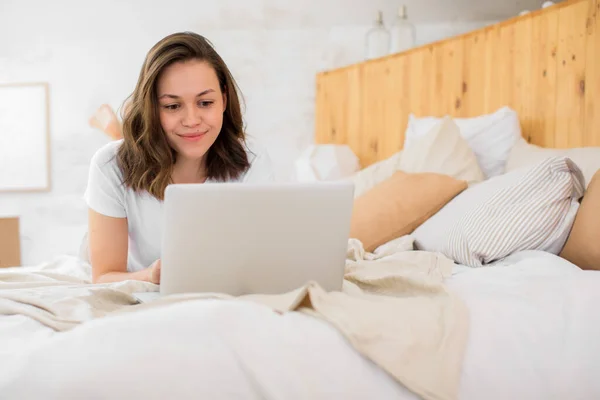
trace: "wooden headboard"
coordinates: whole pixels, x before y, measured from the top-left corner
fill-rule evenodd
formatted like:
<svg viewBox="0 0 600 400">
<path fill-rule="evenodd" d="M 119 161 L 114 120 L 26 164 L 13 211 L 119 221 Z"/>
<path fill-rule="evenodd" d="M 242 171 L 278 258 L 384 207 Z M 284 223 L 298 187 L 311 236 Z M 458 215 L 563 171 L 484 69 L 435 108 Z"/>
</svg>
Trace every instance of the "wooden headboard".
<svg viewBox="0 0 600 400">
<path fill-rule="evenodd" d="M 388 157 L 402 148 L 409 113 L 419 116 L 437 116 L 470 117 L 493 112 L 506 104 L 518 112 L 524 137 L 531 143 L 546 147 L 566 148 L 571 147 L 600 146 L 600 0 L 571 0 L 459 36 L 382 58 L 319 73 L 317 78 L 315 143 L 348 144 L 358 156 L 363 167 Z"/>
</svg>

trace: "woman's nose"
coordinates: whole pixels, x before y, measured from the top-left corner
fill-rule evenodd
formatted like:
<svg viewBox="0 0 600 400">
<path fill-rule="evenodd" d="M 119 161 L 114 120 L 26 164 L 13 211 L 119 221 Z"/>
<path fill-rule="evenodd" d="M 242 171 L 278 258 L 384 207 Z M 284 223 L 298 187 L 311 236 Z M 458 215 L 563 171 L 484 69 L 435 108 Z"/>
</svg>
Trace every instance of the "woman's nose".
<svg viewBox="0 0 600 400">
<path fill-rule="evenodd" d="M 182 122 L 183 125 L 187 127 L 194 127 L 200 125 L 202 119 L 201 117 L 201 113 L 199 109 L 195 107 L 186 107 L 183 117 Z"/>
</svg>

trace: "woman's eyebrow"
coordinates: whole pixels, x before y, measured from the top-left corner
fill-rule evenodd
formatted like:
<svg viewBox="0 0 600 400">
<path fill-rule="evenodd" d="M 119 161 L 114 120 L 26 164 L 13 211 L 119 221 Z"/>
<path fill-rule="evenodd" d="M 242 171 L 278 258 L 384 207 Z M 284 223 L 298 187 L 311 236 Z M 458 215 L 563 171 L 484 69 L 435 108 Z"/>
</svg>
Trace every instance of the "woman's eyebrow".
<svg viewBox="0 0 600 400">
<path fill-rule="evenodd" d="M 179 97 L 179 96 L 171 94 L 164 94 L 159 96 L 159 100 L 160 99 L 167 97 L 169 98 L 178 99 Z M 196 97 L 199 97 L 204 95 L 216 91 L 213 89 L 208 89 L 196 95 Z"/>
</svg>

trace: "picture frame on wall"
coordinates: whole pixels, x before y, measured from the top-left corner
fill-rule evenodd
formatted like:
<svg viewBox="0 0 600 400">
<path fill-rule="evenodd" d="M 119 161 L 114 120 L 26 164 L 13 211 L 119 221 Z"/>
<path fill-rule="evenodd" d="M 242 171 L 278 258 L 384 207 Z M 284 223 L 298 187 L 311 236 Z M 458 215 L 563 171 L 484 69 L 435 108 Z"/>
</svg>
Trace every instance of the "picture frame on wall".
<svg viewBox="0 0 600 400">
<path fill-rule="evenodd" d="M 50 191 L 51 185 L 49 86 L 46 82 L 0 84 L 0 192 L 41 192 Z"/>
</svg>

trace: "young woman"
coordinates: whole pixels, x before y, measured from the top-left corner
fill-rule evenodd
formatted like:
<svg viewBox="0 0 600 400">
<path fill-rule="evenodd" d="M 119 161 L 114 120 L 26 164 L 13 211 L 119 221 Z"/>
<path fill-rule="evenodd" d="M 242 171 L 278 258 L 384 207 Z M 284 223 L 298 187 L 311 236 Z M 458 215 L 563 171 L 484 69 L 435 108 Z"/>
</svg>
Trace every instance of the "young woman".
<svg viewBox="0 0 600 400">
<path fill-rule="evenodd" d="M 160 284 L 160 253 L 162 213 L 162 203 L 167 185 L 176 184 L 233 181 L 273 181 L 273 173 L 268 155 L 252 145 L 245 135 L 236 84 L 225 63 L 204 37 L 193 33 L 186 32 L 169 35 L 157 43 L 147 54 L 136 86 L 124 110 L 123 121 L 123 139 L 106 144 L 93 156 L 90 167 L 88 186 L 84 197 L 89 207 L 89 257 L 93 272 L 93 281 L 99 283 L 134 279 Z"/>
</svg>

